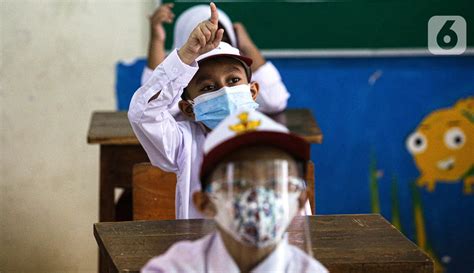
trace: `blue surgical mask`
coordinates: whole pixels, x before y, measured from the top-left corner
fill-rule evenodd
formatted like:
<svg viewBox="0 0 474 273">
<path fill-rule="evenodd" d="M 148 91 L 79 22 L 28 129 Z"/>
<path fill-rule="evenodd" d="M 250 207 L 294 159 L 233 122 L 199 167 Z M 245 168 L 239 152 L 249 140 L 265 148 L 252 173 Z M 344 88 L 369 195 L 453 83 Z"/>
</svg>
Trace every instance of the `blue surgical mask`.
<svg viewBox="0 0 474 273">
<path fill-rule="evenodd" d="M 253 99 L 251 93 L 249 83 L 230 87 L 224 87 L 216 91 L 204 94 L 197 97 L 190 103 L 193 104 L 195 120 L 203 122 L 208 128 L 213 129 L 224 119 L 228 116 L 234 113 L 239 109 L 253 110 L 257 108 L 258 104 Z"/>
</svg>

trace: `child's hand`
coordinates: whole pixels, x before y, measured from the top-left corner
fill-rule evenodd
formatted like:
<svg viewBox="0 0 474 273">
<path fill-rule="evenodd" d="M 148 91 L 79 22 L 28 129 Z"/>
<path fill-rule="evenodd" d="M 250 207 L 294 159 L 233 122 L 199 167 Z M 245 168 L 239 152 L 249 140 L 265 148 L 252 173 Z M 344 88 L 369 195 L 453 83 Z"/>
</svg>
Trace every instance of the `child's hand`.
<svg viewBox="0 0 474 273">
<path fill-rule="evenodd" d="M 202 22 L 193 30 L 188 39 L 181 49 L 179 49 L 178 54 L 182 61 L 187 64 L 191 64 L 198 56 L 208 52 L 214 49 L 218 46 L 222 39 L 224 31 L 223 29 L 218 29 L 218 13 L 215 4 L 211 2 L 210 4 L 211 12 L 211 18 L 208 20 Z"/>
<path fill-rule="evenodd" d="M 165 3 L 155 10 L 155 12 L 149 17 L 150 21 L 151 38 L 156 41 L 163 42 L 165 41 L 166 35 L 163 25 L 163 23 L 172 23 L 174 19 L 175 15 L 172 11 L 174 4 L 172 3 Z"/>
</svg>

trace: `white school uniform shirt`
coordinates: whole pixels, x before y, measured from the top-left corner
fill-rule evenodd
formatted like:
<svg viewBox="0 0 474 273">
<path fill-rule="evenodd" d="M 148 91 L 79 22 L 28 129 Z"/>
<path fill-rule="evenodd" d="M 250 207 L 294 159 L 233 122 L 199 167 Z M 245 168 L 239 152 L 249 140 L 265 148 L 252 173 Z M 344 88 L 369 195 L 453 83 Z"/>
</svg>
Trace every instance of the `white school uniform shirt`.
<svg viewBox="0 0 474 273">
<path fill-rule="evenodd" d="M 219 232 L 215 232 L 195 241 L 184 241 L 176 243 L 169 248 L 163 255 L 153 258 L 142 268 L 141 273 L 212 273 L 240 273 L 239 269 L 233 259 L 229 254 L 226 249 Z M 305 253 L 297 247 L 289 244 L 286 235 L 272 253 L 256 266 L 251 272 L 254 273 L 312 273 L 325 273 L 329 271 L 323 265 L 313 258 Z"/>
<path fill-rule="evenodd" d="M 147 154 L 152 164 L 167 172 L 174 172 L 177 176 L 176 201 L 176 219 L 202 218 L 202 216 L 195 208 L 192 201 L 192 193 L 201 189 L 199 177 L 199 167 L 202 161 L 204 141 L 206 133 L 200 124 L 189 120 L 176 121 L 169 110 L 178 102 L 183 91 L 198 70 L 198 65 L 195 61 L 192 65 L 184 64 L 180 59 L 175 49 L 152 73 L 148 80 L 135 93 L 131 101 L 128 113 L 128 117 L 134 132 Z M 149 100 L 160 91 L 158 98 L 151 101 Z"/>
<path fill-rule="evenodd" d="M 290 95 L 286 88 L 276 67 L 270 62 L 266 62 L 264 65 L 252 73 L 252 81 L 259 83 L 260 90 L 256 102 L 259 104 L 258 111 L 269 114 L 281 112 L 286 108 L 288 99 Z M 145 66 L 141 79 L 142 85 L 150 78 L 154 71 Z M 183 119 L 179 110 L 177 102 L 171 107 L 170 113 L 174 116 Z"/>
</svg>

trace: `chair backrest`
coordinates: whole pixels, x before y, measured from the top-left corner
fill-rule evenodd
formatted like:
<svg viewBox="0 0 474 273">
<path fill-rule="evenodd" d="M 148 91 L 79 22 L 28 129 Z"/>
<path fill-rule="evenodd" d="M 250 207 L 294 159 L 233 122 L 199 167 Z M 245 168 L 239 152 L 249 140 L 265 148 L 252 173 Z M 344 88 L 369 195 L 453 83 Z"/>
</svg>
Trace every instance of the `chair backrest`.
<svg viewBox="0 0 474 273">
<path fill-rule="evenodd" d="M 158 168 L 153 166 L 149 163 L 140 163 L 134 165 L 133 170 L 133 220 L 166 220 L 175 219 L 175 195 L 177 178 L 174 173 L 165 172 Z"/>
<path fill-rule="evenodd" d="M 310 202 L 311 210 L 313 215 L 316 214 L 316 210 L 315 193 L 315 181 L 314 164 L 312 161 L 308 161 L 307 166 L 306 182 L 309 190 L 309 194 L 308 199 Z"/>
<path fill-rule="evenodd" d="M 158 168 L 153 166 L 149 163 L 141 163 L 133 165 L 133 220 L 166 220 L 175 219 L 175 195 L 177 179 L 174 173 L 165 172 Z M 310 202 L 312 213 L 315 214 L 314 179 L 314 164 L 310 161 L 307 166 L 307 173 L 306 178 L 307 186 L 310 191 L 308 198 Z"/>
</svg>

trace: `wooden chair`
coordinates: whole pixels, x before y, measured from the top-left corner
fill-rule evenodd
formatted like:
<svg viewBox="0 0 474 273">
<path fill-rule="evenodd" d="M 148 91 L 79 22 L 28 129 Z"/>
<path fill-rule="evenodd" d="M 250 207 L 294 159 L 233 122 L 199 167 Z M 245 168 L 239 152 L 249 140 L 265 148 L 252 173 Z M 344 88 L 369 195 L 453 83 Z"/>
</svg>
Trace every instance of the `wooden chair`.
<svg viewBox="0 0 474 273">
<path fill-rule="evenodd" d="M 163 170 L 153 166 L 149 163 L 140 163 L 134 165 L 133 170 L 132 189 L 133 187 L 133 220 L 168 220 L 175 219 L 175 199 L 176 183 L 177 179 L 175 173 L 164 172 Z"/>
<path fill-rule="evenodd" d="M 307 164 L 307 169 L 306 178 L 307 187 L 310 191 L 308 198 L 309 199 L 312 213 L 314 215 L 316 214 L 316 210 L 315 193 L 315 179 L 314 164 L 310 159 Z"/>
<path fill-rule="evenodd" d="M 158 168 L 153 166 L 149 163 L 141 163 L 133 165 L 133 220 L 168 220 L 175 219 L 175 205 L 176 175 L 172 173 L 165 172 Z M 306 175 L 307 186 L 310 191 L 309 197 L 312 212 L 315 214 L 314 181 L 314 164 L 310 161 L 307 166 L 307 177 Z"/>
</svg>

